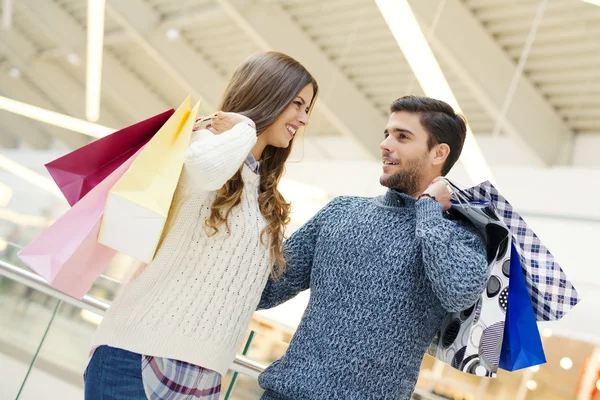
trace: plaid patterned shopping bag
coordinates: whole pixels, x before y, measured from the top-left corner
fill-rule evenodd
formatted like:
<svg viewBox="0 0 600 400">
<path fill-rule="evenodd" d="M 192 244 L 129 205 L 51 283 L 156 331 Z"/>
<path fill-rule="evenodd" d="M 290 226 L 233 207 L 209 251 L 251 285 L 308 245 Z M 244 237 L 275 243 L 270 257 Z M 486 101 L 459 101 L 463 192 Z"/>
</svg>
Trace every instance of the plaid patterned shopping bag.
<svg viewBox="0 0 600 400">
<path fill-rule="evenodd" d="M 523 271 L 536 316 L 538 321 L 544 321 L 559 320 L 580 301 L 578 294 L 553 256 L 527 224 L 508 202 L 488 180 L 470 188 L 459 191 L 468 201 L 489 201 L 498 215 L 505 223 L 511 232 L 521 261 Z"/>
</svg>

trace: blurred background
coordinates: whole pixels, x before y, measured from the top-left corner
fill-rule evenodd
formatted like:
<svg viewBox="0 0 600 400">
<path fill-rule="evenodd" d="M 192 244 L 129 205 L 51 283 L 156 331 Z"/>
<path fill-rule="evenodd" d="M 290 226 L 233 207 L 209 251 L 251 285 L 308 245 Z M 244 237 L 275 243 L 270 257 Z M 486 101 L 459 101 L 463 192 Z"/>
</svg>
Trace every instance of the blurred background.
<svg viewBox="0 0 600 400">
<path fill-rule="evenodd" d="M 450 176 L 465 187 L 490 178 L 552 252 L 581 295 L 582 301 L 560 322 L 539 324 L 548 362 L 540 367 L 509 373 L 501 371 L 495 380 L 466 375 L 425 356 L 414 399 L 550 400 L 600 400 L 600 262 L 597 254 L 600 220 L 600 0 L 109 0 L 0 0 L 0 338 L 0 399 L 83 399 L 82 374 L 87 362 L 89 339 L 101 317 L 89 309 L 29 286 L 6 272 L 8 267 L 28 272 L 15 254 L 68 209 L 42 165 L 103 135 L 179 105 L 188 94 L 203 101 L 202 114 L 214 112 L 231 73 L 242 60 L 254 52 L 272 49 L 287 53 L 302 62 L 317 78 L 322 90 L 305 135 L 298 137 L 281 189 L 294 208 L 290 234 L 336 195 L 377 196 L 385 191 L 378 183 L 381 167 L 379 146 L 392 100 L 407 94 L 429 95 L 449 102 L 467 116 L 472 135 L 461 159 Z M 283 354 L 302 315 L 310 293 L 304 293 L 288 303 L 255 316 L 240 354 L 266 365 Z M 133 260 L 119 254 L 88 294 L 109 304 L 132 272 Z M 254 378 L 230 373 L 224 381 L 223 399 L 259 399 L 261 391 Z"/>
</svg>

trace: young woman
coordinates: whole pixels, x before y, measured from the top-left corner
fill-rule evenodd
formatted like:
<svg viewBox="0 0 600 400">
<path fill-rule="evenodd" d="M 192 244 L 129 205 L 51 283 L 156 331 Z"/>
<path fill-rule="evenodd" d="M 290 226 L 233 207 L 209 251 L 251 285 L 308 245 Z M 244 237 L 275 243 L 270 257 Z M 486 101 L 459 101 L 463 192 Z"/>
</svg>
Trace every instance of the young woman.
<svg viewBox="0 0 600 400">
<path fill-rule="evenodd" d="M 284 229 L 289 219 L 290 207 L 277 189 L 295 133 L 306 125 L 318 91 L 317 82 L 302 65 L 287 55 L 275 52 L 254 54 L 238 67 L 225 91 L 219 113 L 212 117 L 206 130 L 201 124 L 192 137 L 161 245 L 154 260 L 126 286 L 105 315 L 92 340 L 93 352 L 85 374 L 85 396 L 86 400 L 105 399 L 218 399 L 221 379 L 234 359 L 259 300 L 269 274 L 280 275 L 285 267 L 282 246 Z"/>
</svg>

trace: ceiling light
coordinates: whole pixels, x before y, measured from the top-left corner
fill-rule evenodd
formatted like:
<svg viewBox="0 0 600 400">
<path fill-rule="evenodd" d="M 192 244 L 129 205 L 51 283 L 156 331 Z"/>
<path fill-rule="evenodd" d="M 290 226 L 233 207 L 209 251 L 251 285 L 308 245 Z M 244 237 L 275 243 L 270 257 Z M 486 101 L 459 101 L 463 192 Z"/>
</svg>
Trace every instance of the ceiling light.
<svg viewBox="0 0 600 400">
<path fill-rule="evenodd" d="M 379 9 L 426 96 L 445 101 L 458 113 L 462 113 L 458 103 L 435 57 L 407 0 L 375 0 Z M 478 183 L 487 180 L 494 181 L 492 174 L 477 144 L 469 126 L 467 124 L 467 135 L 460 159 L 474 183 Z"/>
<path fill-rule="evenodd" d="M 588 3 L 591 4 L 595 5 L 600 6 L 600 0 L 583 0 L 583 1 Z"/>
<path fill-rule="evenodd" d="M 600 392 L 600 378 L 596 383 L 596 387 Z"/>
<path fill-rule="evenodd" d="M 180 32 L 179 30 L 174 28 L 171 28 L 166 31 L 166 37 L 170 40 L 176 40 L 180 38 Z"/>
<path fill-rule="evenodd" d="M 526 384 L 527 388 L 532 391 L 537 389 L 538 386 L 536 381 L 534 380 L 528 380 Z"/>
<path fill-rule="evenodd" d="M 565 357 L 560 360 L 560 365 L 563 369 L 567 370 L 571 369 L 573 365 L 573 361 L 568 357 Z"/>
<path fill-rule="evenodd" d="M 101 85 L 103 48 L 105 9 L 105 0 L 88 0 L 87 21 L 87 62 L 86 85 L 86 118 L 90 121 L 94 122 L 99 119 L 100 109 Z"/>
<path fill-rule="evenodd" d="M 73 131 L 82 133 L 95 138 L 103 137 L 111 133 L 115 132 L 115 130 L 107 127 L 82 120 L 41 108 L 0 96 L 0 110 L 4 110 L 42 122 L 46 123 Z"/>
<path fill-rule="evenodd" d="M 537 365 L 529 368 L 531 372 L 532 371 L 534 373 L 538 372 L 540 369 L 540 367 L 541 366 Z"/>
<path fill-rule="evenodd" d="M 12 78 L 16 78 L 15 79 L 20 77 L 21 76 L 21 72 L 18 68 L 14 67 L 13 67 L 8 71 L 8 75 Z"/>
<path fill-rule="evenodd" d="M 72 52 L 67 55 L 67 61 L 71 64 L 75 66 L 80 65 L 80 61 L 81 61 L 80 57 L 75 53 Z"/>
</svg>

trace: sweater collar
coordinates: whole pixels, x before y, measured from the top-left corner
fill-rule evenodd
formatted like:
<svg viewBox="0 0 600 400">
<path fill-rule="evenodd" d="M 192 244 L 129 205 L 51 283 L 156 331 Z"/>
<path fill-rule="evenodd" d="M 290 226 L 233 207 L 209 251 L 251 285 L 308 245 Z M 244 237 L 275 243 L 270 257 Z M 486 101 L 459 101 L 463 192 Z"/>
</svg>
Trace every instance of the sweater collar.
<svg viewBox="0 0 600 400">
<path fill-rule="evenodd" d="M 398 191 L 394 189 L 388 189 L 385 195 L 381 197 L 381 201 L 385 206 L 392 207 L 411 207 L 415 205 L 416 199 L 405 193 Z"/>
</svg>

